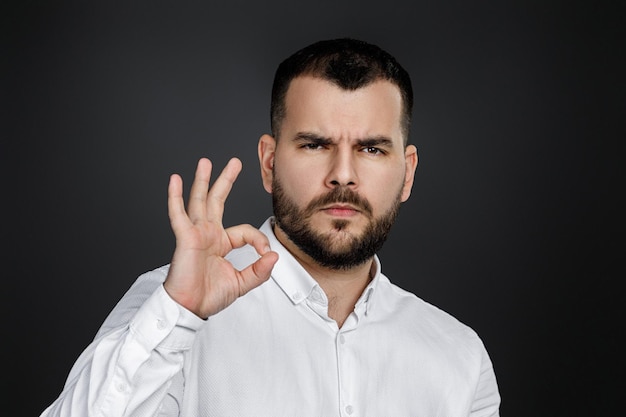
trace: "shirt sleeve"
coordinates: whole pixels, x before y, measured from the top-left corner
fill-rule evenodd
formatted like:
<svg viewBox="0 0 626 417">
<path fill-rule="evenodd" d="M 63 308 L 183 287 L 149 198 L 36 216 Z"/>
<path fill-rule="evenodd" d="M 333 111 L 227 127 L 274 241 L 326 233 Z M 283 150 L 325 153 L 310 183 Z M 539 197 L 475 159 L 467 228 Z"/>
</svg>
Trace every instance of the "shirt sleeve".
<svg viewBox="0 0 626 417">
<path fill-rule="evenodd" d="M 499 392 L 494 369 L 490 358 L 485 348 L 481 342 L 482 352 L 482 358 L 479 378 L 470 416 L 473 417 L 499 417 L 499 410 L 501 399 Z"/>
<path fill-rule="evenodd" d="M 177 407 L 167 406 L 168 390 L 174 379 L 181 377 L 181 371 L 185 358 L 193 342 L 196 332 L 205 322 L 175 302 L 166 292 L 162 284 L 166 273 L 161 269 L 142 275 L 108 316 L 92 343 L 85 349 L 72 368 L 61 395 L 43 413 L 41 417 L 92 416 L 96 417 L 145 416 L 178 416 Z M 181 399 L 172 399 L 171 404 L 176 404 Z"/>
</svg>

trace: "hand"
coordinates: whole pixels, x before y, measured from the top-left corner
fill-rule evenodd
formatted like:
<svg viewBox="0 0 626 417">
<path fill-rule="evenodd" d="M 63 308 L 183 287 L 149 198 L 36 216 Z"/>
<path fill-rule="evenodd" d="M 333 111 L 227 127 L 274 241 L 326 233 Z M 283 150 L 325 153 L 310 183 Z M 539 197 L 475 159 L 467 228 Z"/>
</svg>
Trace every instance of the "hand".
<svg viewBox="0 0 626 417">
<path fill-rule="evenodd" d="M 198 163 L 189 198 L 188 213 L 184 207 L 182 179 L 177 173 L 171 176 L 168 191 L 168 210 L 171 226 L 176 238 L 176 245 L 169 271 L 164 286 L 169 295 L 177 302 L 200 317 L 206 318 L 224 309 L 238 298 L 267 280 L 275 263 L 278 259 L 278 254 L 270 251 L 268 238 L 257 229 L 249 225 L 240 225 L 225 229 L 222 224 L 224 204 L 233 184 L 242 168 L 240 161 L 235 158 L 231 159 L 213 185 L 209 188 L 212 165 L 208 159 L 202 158 Z M 246 244 L 252 245 L 261 256 L 257 261 L 240 271 L 224 258 L 232 249 L 241 247 Z"/>
</svg>

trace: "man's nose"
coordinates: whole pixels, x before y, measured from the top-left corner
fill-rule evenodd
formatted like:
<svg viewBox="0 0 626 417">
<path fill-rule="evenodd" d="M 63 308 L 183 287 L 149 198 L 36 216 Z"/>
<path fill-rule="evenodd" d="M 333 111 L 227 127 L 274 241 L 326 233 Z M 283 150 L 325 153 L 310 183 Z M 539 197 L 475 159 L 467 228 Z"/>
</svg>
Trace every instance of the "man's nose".
<svg viewBox="0 0 626 417">
<path fill-rule="evenodd" d="M 330 157 L 328 174 L 326 180 L 326 185 L 331 188 L 339 186 L 346 186 L 354 188 L 358 185 L 358 177 L 356 167 L 356 159 L 352 149 L 348 149 L 339 147 L 333 153 Z"/>
</svg>

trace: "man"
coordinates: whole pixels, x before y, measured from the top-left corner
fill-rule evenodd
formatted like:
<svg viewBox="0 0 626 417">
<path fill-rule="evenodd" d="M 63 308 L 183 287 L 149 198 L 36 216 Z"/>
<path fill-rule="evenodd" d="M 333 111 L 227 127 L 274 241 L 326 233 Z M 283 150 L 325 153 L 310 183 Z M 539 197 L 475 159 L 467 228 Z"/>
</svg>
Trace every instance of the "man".
<svg viewBox="0 0 626 417">
<path fill-rule="evenodd" d="M 401 205 L 410 195 L 417 163 L 417 149 L 407 143 L 413 98 L 409 75 L 390 55 L 373 45 L 348 38 L 313 43 L 285 60 L 276 71 L 272 95 L 272 135 L 261 136 L 258 149 L 263 185 L 273 198 L 274 214 L 259 230 L 247 225 L 222 228 L 223 205 L 242 166 L 233 158 L 212 185 L 210 160 L 200 159 L 185 210 L 180 176 L 172 175 L 168 191 L 168 209 L 177 244 L 171 264 L 142 275 L 109 315 L 92 343 L 76 361 L 61 395 L 42 416 L 295 416 L 498 416 L 500 399 L 491 362 L 477 334 L 454 318 L 390 283 L 382 273 L 376 253 L 383 243 Z"/>
</svg>

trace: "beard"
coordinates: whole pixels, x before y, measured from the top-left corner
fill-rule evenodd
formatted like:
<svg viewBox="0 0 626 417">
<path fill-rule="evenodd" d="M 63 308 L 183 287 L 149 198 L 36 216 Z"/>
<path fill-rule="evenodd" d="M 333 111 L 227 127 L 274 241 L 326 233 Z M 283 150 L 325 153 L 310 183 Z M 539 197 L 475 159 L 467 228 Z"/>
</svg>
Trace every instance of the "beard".
<svg viewBox="0 0 626 417">
<path fill-rule="evenodd" d="M 301 209 L 293 200 L 286 195 L 279 180 L 274 175 L 272 183 L 272 197 L 275 222 L 296 246 L 321 266 L 336 270 L 347 270 L 363 264 L 372 258 L 383 245 L 397 216 L 401 202 L 401 189 L 397 194 L 392 206 L 387 212 L 376 218 L 372 214 L 372 208 L 369 202 L 347 187 L 336 187 L 328 193 L 314 199 L 305 207 Z M 341 203 L 350 204 L 360 210 L 362 214 L 368 217 L 369 221 L 365 229 L 359 236 L 345 230 L 351 220 L 337 219 L 332 221 L 333 231 L 326 233 L 316 232 L 311 225 L 311 216 L 325 206 L 335 203 Z"/>
</svg>

